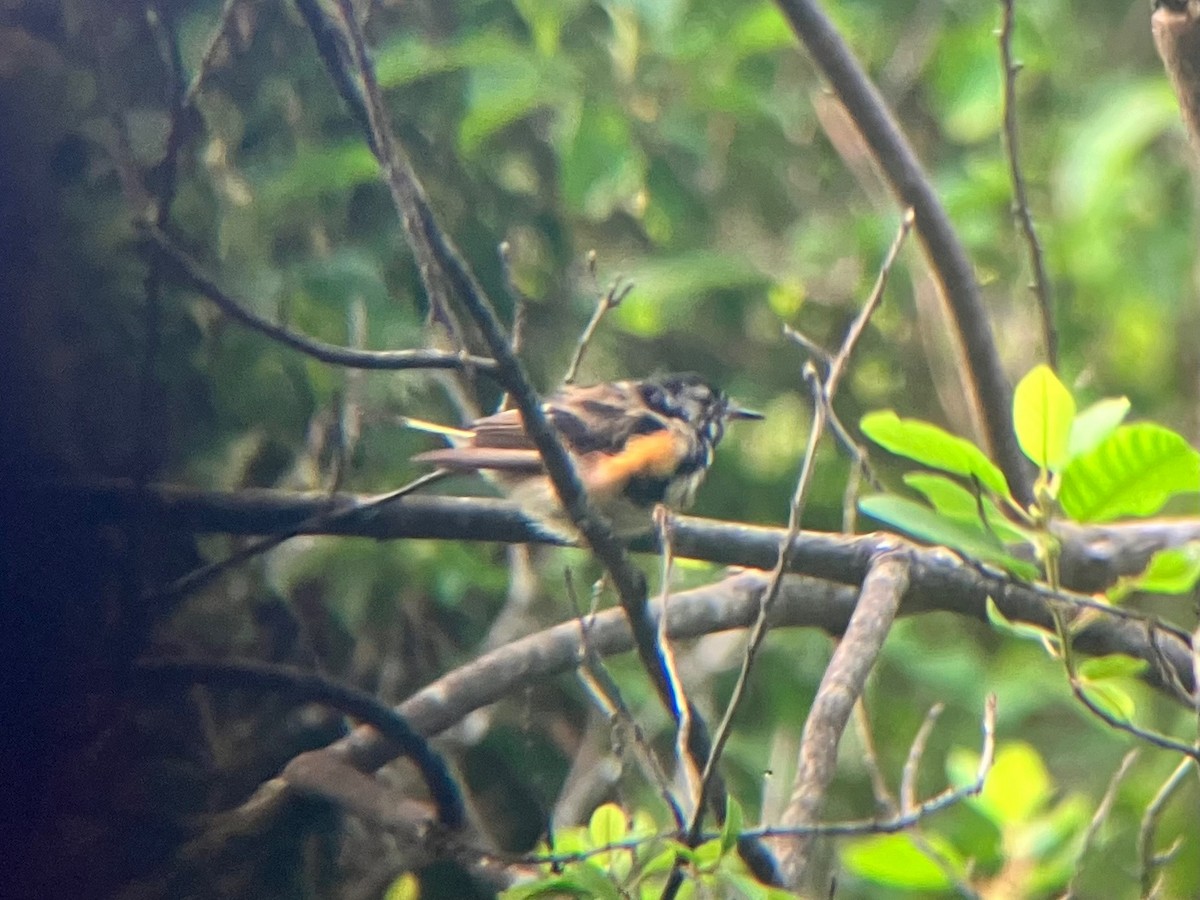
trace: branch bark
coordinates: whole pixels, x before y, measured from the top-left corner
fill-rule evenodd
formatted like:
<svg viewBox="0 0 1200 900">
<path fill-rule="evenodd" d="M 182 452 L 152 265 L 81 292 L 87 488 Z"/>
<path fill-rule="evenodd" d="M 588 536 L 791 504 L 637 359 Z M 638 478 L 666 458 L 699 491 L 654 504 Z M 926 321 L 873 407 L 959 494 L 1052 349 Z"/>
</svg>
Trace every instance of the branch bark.
<svg viewBox="0 0 1200 900">
<path fill-rule="evenodd" d="M 1026 505 L 1033 500 L 1029 467 L 1015 440 L 1010 417 L 1012 389 L 1003 371 L 971 263 L 925 171 L 879 93 L 819 5 L 811 0 L 776 0 L 778 4 L 858 128 L 902 207 L 911 207 L 915 214 L 915 227 L 941 293 L 949 308 L 969 364 L 965 374 L 968 388 L 983 411 L 986 444 L 1002 470 L 1015 497 Z"/>
</svg>

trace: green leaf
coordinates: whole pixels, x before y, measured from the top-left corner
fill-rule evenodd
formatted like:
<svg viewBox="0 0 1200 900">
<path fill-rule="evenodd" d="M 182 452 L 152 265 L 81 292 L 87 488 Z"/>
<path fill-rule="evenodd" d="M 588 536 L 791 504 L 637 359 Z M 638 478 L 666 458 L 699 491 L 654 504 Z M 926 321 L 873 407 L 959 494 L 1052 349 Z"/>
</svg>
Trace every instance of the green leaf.
<svg viewBox="0 0 1200 900">
<path fill-rule="evenodd" d="M 541 107 L 562 103 L 571 74 L 560 66 L 557 72 L 543 60 L 533 58 L 525 47 L 515 47 L 510 56 L 471 68 L 466 94 L 467 110 L 459 125 L 459 149 L 468 158 L 479 155 L 488 139 L 502 129 Z"/>
<path fill-rule="evenodd" d="M 535 900 L 539 898 L 551 898 L 574 897 L 590 900 L 622 900 L 618 887 L 604 872 L 588 861 L 571 864 L 566 872 L 530 883 L 519 885 L 502 892 L 499 896 L 505 900 Z"/>
<path fill-rule="evenodd" d="M 1147 516 L 1156 513 L 1173 494 L 1200 491 L 1200 454 L 1179 435 L 1163 427 L 1148 423 L 1120 426 L 1091 450 L 1071 460 L 1062 472 L 1059 502 L 1069 517 L 1080 522 L 1103 522 L 1126 516 Z"/>
<path fill-rule="evenodd" d="M 1070 393 L 1049 367 L 1043 364 L 1035 367 L 1020 381 L 1014 391 L 1013 408 L 1013 421 L 1017 439 L 1024 453 L 1039 467 L 1056 472 L 1067 459 L 1069 438 L 1076 411 L 1076 404 Z"/>
<path fill-rule="evenodd" d="M 989 596 L 986 602 L 987 617 L 991 625 L 998 630 L 1024 640 L 1032 640 L 1050 648 L 1048 641 L 1056 642 L 1055 636 L 1050 632 L 1032 624 L 1010 620 L 1000 611 L 993 598 Z"/>
<path fill-rule="evenodd" d="M 943 890 L 951 886 L 950 878 L 940 865 L 915 846 L 910 836 L 903 834 L 873 836 L 850 844 L 842 851 L 842 862 L 849 871 L 864 879 L 894 888 L 930 891 Z M 948 848 L 954 859 L 953 848 Z M 932 833 L 928 838 L 936 838 Z"/>
<path fill-rule="evenodd" d="M 1103 399 L 1093 404 L 1077 414 L 1071 428 L 1067 453 L 1069 458 L 1073 458 L 1092 449 L 1111 434 L 1122 423 L 1130 408 L 1130 401 L 1125 397 Z"/>
<path fill-rule="evenodd" d="M 974 477 L 985 487 L 999 496 L 1008 496 L 1007 484 L 1001 472 L 978 447 L 966 440 L 951 434 L 933 424 L 913 419 L 900 419 L 893 410 L 870 412 L 860 422 L 861 429 L 869 438 L 890 452 L 916 461 L 933 468 L 970 478 Z"/>
<path fill-rule="evenodd" d="M 938 513 L 950 519 L 961 522 L 979 523 L 981 508 L 992 531 L 999 540 L 1006 543 L 1031 543 L 1034 537 L 1008 520 L 989 496 L 978 497 L 960 483 L 947 477 L 928 472 L 919 471 L 906 473 L 903 477 L 905 483 L 923 495 Z"/>
<path fill-rule="evenodd" d="M 1200 579 L 1200 541 L 1192 541 L 1179 547 L 1161 550 L 1155 553 L 1144 571 L 1130 580 L 1128 590 L 1138 590 L 1155 593 L 1176 595 L 1191 593 Z"/>
<path fill-rule="evenodd" d="M 726 818 L 722 828 L 720 846 L 723 853 L 727 853 L 736 846 L 744 826 L 744 816 L 742 808 L 736 799 L 732 797 L 728 797 Z"/>
<path fill-rule="evenodd" d="M 1043 761 L 1034 746 L 1021 742 L 1012 742 L 1000 747 L 981 793 L 974 804 L 1000 825 L 1010 825 L 1028 822 L 1044 808 L 1053 791 L 1053 784 Z"/>
<path fill-rule="evenodd" d="M 628 822 L 624 810 L 618 805 L 611 803 L 606 803 L 597 808 L 593 813 L 589 821 L 588 832 L 592 847 L 597 848 L 616 843 L 624 839 L 628 833 Z"/>
<path fill-rule="evenodd" d="M 1088 681 L 1081 685 L 1082 690 L 1094 704 L 1113 718 L 1120 721 L 1130 721 L 1136 710 L 1135 702 L 1128 692 L 1110 681 L 1105 680 L 1097 682 Z"/>
<path fill-rule="evenodd" d="M 888 494 L 877 494 L 860 499 L 859 506 L 861 511 L 925 541 L 949 547 L 974 559 L 995 564 L 1022 578 L 1033 579 L 1039 574 L 1035 565 L 1010 555 L 1001 544 L 978 523 L 970 524 L 949 519 L 914 501 Z"/>
<path fill-rule="evenodd" d="M 1111 654 L 1104 656 L 1087 659 L 1078 666 L 1078 674 L 1089 682 L 1093 682 L 1120 677 L 1135 677 L 1143 673 L 1149 667 L 1146 660 L 1122 654 Z"/>
</svg>

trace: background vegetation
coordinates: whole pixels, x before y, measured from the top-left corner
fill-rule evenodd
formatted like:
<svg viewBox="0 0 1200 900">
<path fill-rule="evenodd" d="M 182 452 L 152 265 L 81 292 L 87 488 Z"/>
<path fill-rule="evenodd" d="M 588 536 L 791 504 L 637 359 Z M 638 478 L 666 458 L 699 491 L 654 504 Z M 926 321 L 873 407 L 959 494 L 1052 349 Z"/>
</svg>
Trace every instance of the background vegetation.
<svg viewBox="0 0 1200 900">
<path fill-rule="evenodd" d="M 4 227 L 7 469 L 10 479 L 139 477 L 209 489 L 389 490 L 423 471 L 407 460 L 430 441 L 396 426 L 399 414 L 450 422 L 495 404 L 499 392 L 484 379 L 465 389 L 446 374 L 356 372 L 323 365 L 231 323 L 196 293 L 149 273 L 133 224 L 152 192 L 174 185 L 168 227 L 225 289 L 265 316 L 332 343 L 383 349 L 450 345 L 435 323 L 373 155 L 326 74 L 304 21 L 289 2 L 6 0 L 0 13 L 0 141 L 5 157 Z M 529 0 L 362 3 L 393 122 L 442 222 L 510 322 L 514 287 L 528 300 L 522 356 L 542 390 L 556 386 L 599 294 L 619 275 L 635 289 L 605 321 L 584 364 L 583 382 L 687 369 L 702 373 L 768 418 L 730 432 L 694 512 L 751 523 L 783 523 L 810 420 L 800 349 L 782 336 L 784 323 L 833 348 L 867 295 L 900 216 L 851 127 L 774 5 L 765 2 Z M 14 749 L 10 806 L 40 839 L 25 860 L 48 884 L 87 896 L 181 888 L 161 879 L 192 816 L 233 806 L 295 753 L 339 733 L 338 718 L 236 694 L 128 706 L 96 669 L 109 652 L 138 645 L 118 606 L 235 546 L 236 539 L 168 532 L 133 535 L 74 521 L 69 514 L 29 533 L 9 523 L 27 566 L 14 565 L 11 587 L 37 604 L 12 608 L 12 707 L 33 736 Z M 1178 107 L 1151 44 L 1146 3 L 1044 0 L 1019 5 L 1015 40 L 1023 161 L 1052 279 L 1061 346 L 1060 374 L 1082 401 L 1127 394 L 1136 413 L 1197 438 L 1196 190 Z M 562 567 L 584 584 L 598 571 L 583 553 L 463 543 L 302 538 L 227 576 L 170 610 L 139 610 L 156 650 L 261 658 L 313 667 L 395 702 L 484 649 L 567 617 Z M 1100 724 L 1074 701 L 1059 666 L 1039 648 L 960 617 L 937 615 L 901 620 L 890 635 L 867 696 L 881 768 L 895 776 L 930 705 L 946 705 L 925 757 L 922 793 L 934 793 L 977 740 L 985 694 L 998 695 L 1000 756 L 991 796 L 928 821 L 923 831 L 952 861 L 974 859 L 973 888 L 986 897 L 1057 895 L 1075 870 L 1084 829 L 1132 740 Z M 1006 368 L 1014 380 L 1043 358 L 1025 248 L 1015 230 L 1004 147 L 996 3 L 839 0 L 828 8 L 908 132 L 972 256 Z M 529 850 L 584 761 L 610 757 L 610 735 L 573 679 L 563 676 L 486 710 L 447 739 L 475 809 L 499 848 Z M 837 400 L 844 421 L 884 407 L 976 437 L 938 301 L 915 243 L 906 249 Z M 724 765 L 752 822 L 777 811 L 801 724 L 829 655 L 829 638 L 812 631 L 772 632 Z M 290 827 L 321 847 L 283 840 L 216 879 L 247 896 L 376 896 L 403 868 L 402 854 L 306 809 Z M 1137 826 L 1177 757 L 1146 747 L 1118 788 L 1104 826 L 1080 863 L 1079 897 L 1138 896 Z M 822 876 L 843 898 L 955 894 L 942 871 L 909 858 L 906 838 L 826 843 Z M 721 711 L 740 661 L 741 637 L 713 636 L 683 650 L 683 679 L 704 711 Z M 1184 837 L 1161 897 L 1200 893 L 1194 777 L 1163 816 L 1161 844 Z M 874 813 L 860 738 L 848 732 L 826 818 L 854 818 Z M 840 530 L 847 462 L 827 441 L 804 527 Z M 669 752 L 670 729 L 631 659 L 612 664 L 642 727 Z M 601 800 L 652 808 L 654 792 L 629 775 L 557 808 L 583 822 Z M 170 45 L 174 33 L 185 81 L 213 54 L 181 133 L 172 136 Z M 1187 712 L 1132 684 L 1142 720 L 1186 735 Z M 1196 604 L 1175 598 L 1152 607 L 1192 629 Z M 713 581 L 716 566 L 681 565 L 681 587 Z M 425 877 L 425 896 L 458 896 L 442 871 Z M 509 242 L 510 279 L 497 248 Z"/>
</svg>

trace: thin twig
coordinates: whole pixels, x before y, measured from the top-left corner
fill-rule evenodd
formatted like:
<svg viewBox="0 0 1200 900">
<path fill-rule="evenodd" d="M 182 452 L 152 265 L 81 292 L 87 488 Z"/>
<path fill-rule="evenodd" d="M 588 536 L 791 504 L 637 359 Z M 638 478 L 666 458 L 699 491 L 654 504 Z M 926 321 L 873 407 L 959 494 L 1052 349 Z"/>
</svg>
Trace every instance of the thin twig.
<svg viewBox="0 0 1200 900">
<path fill-rule="evenodd" d="M 498 251 L 506 287 L 514 305 L 510 343 L 514 354 L 519 356 L 522 350 L 528 309 L 528 298 L 516 283 L 513 270 L 512 249 L 511 244 L 507 241 L 502 241 L 499 246 Z"/>
<path fill-rule="evenodd" d="M 970 363 L 963 375 L 969 391 L 983 411 L 985 442 L 1004 473 L 1014 496 L 1023 503 L 1032 502 L 1032 483 L 1027 462 L 1016 441 L 1011 418 L 1012 390 L 1000 361 L 972 265 L 931 182 L 873 84 L 816 0 L 775 0 L 850 115 L 901 204 L 915 210 L 915 226 L 942 296 L 951 310 L 957 336 Z"/>
<path fill-rule="evenodd" d="M 223 41 L 227 41 L 227 35 L 235 12 L 243 0 L 224 0 L 217 24 L 210 33 L 209 39 L 202 54 L 198 67 L 184 94 L 182 106 L 187 109 L 192 106 L 214 66 Z"/>
<path fill-rule="evenodd" d="M 789 524 L 783 538 L 767 589 L 762 596 L 758 615 L 748 637 L 738 677 L 715 734 L 713 745 L 702 771 L 701 782 L 701 799 L 709 788 L 710 782 L 721 754 L 732 733 L 732 724 L 747 689 L 750 673 L 767 633 L 770 613 L 778 597 L 793 545 L 800 532 L 801 517 L 815 468 L 816 449 L 822 432 L 826 408 L 820 399 L 820 390 L 813 370 L 810 365 L 806 367 L 806 375 L 814 394 L 813 417 L 807 445 L 789 509 Z M 703 820 L 703 805 L 697 805 L 689 829 L 689 837 L 698 840 Z"/>
<path fill-rule="evenodd" d="M 999 37 L 1004 79 L 1003 104 L 1003 131 L 1005 148 L 1014 195 L 1014 212 L 1028 248 L 1033 275 L 1031 287 L 1040 312 L 1043 342 L 1047 361 L 1051 368 L 1057 369 L 1058 343 L 1050 285 L 1041 244 L 1036 231 L 1029 206 L 1027 190 L 1019 159 L 1018 122 L 1016 95 L 1016 80 L 1021 67 L 1013 60 L 1012 47 L 1015 19 L 1015 0 L 1001 0 L 1003 13 Z"/>
<path fill-rule="evenodd" d="M 895 815 L 898 811 L 898 805 L 888 785 L 880 764 L 864 696 L 859 696 L 854 707 L 854 722 L 862 748 L 862 756 L 864 765 L 867 770 L 871 784 L 877 812 L 888 815 Z"/>
<path fill-rule="evenodd" d="M 1065 670 L 1073 695 L 1092 713 L 1111 727 L 1124 731 L 1154 746 L 1184 754 L 1200 762 L 1200 743 L 1189 744 L 1164 734 L 1137 726 L 1129 720 L 1115 715 L 1095 702 L 1087 693 L 1084 682 L 1078 674 L 1075 663 L 1072 637 L 1060 604 L 1052 602 L 1050 608 Z M 1052 569 L 1049 574 L 1053 584 L 1056 579 L 1056 572 Z"/>
<path fill-rule="evenodd" d="M 803 511 L 815 470 L 816 453 L 827 419 L 833 408 L 832 401 L 846 367 L 873 314 L 881 301 L 889 272 L 912 225 L 913 214 L 909 209 L 902 218 L 901 226 L 882 265 L 873 290 L 848 330 L 836 355 L 828 359 L 828 368 L 824 383 L 819 380 L 811 363 L 805 366 L 804 375 L 813 393 L 813 416 L 807 445 L 789 509 L 788 529 L 780 545 L 770 587 L 764 595 L 758 619 L 749 636 L 738 678 L 714 738 L 713 748 L 704 766 L 701 785 L 702 797 L 731 732 L 733 720 L 743 698 L 753 664 L 767 633 L 767 622 L 784 574 L 788 567 L 793 545 L 800 532 Z M 689 832 L 693 836 L 698 834 L 702 823 L 702 804 L 696 810 Z M 785 334 L 800 336 L 798 332 L 785 328 Z"/>
<path fill-rule="evenodd" d="M 927 713 L 910 747 L 902 772 L 899 797 L 900 812 L 909 812 L 916 804 L 917 780 L 922 756 L 937 720 L 944 710 L 944 704 L 939 702 L 934 704 Z"/>
<path fill-rule="evenodd" d="M 876 280 L 866 301 L 848 330 L 838 352 L 830 363 L 829 370 L 824 382 L 824 392 L 830 401 L 835 394 L 852 355 L 882 299 L 892 269 L 915 221 L 914 209 L 910 207 L 904 210 L 899 227 L 880 267 Z"/>
<path fill-rule="evenodd" d="M 1044 585 L 1023 583 L 1002 572 L 889 534 L 839 535 L 804 531 L 796 538 L 789 571 L 848 585 L 860 585 L 873 557 L 889 548 L 901 547 L 914 558 L 914 589 L 905 604 L 906 615 L 942 610 L 986 620 L 986 602 L 990 596 L 1007 619 L 1053 628 L 1047 605 L 1057 601 L 1076 614 L 1085 610 L 1100 614 L 1074 638 L 1076 648 L 1087 655 L 1126 654 L 1151 662 L 1142 679 L 1189 709 L 1195 704 L 1191 633 L 1133 608 L 1117 607 L 1071 591 L 1051 591 Z M 152 484 L 144 493 L 150 512 L 158 526 L 195 533 L 267 535 L 298 526 L 336 506 L 347 513 L 331 525 L 309 527 L 305 533 L 368 537 L 379 540 L 414 539 L 562 544 L 537 531 L 514 505 L 486 498 L 411 496 L 408 500 L 359 514 L 354 510 L 378 498 L 369 495 L 301 493 L 266 489 L 215 492 Z M 776 564 L 784 530 L 679 515 L 675 517 L 674 551 L 678 557 L 768 571 Z M 131 481 L 121 480 L 90 483 L 9 484 L 8 488 L 50 514 L 102 522 L 124 522 L 135 512 L 138 494 Z M 1070 542 L 1082 559 L 1102 559 L 1122 538 L 1116 529 L 1076 530 Z M 1200 523 L 1156 531 L 1162 540 L 1156 546 L 1172 546 L 1195 535 Z M 656 543 L 649 536 L 632 543 L 636 549 L 655 553 Z M 1174 675 L 1166 680 L 1159 670 L 1164 664 Z M 1149 547 L 1140 547 L 1137 557 L 1147 557 Z M 1094 546 L 1084 538 L 1093 534 Z"/>
<path fill-rule="evenodd" d="M 563 380 L 564 385 L 574 384 L 584 356 L 602 320 L 611 310 L 616 309 L 635 287 L 633 281 L 624 281 L 618 277 L 599 298 L 592 315 L 577 343 L 574 353 Z M 595 275 L 595 255 L 594 250 L 589 256 L 589 270 Z"/>
<path fill-rule="evenodd" d="M 567 592 L 575 611 L 580 631 L 580 665 L 578 671 L 579 678 L 597 703 L 615 725 L 623 727 L 632 740 L 635 757 L 648 781 L 655 787 L 679 829 L 684 827 L 686 820 L 682 807 L 674 795 L 671 783 L 632 712 L 624 700 L 618 685 L 603 662 L 603 657 L 589 639 L 592 617 L 584 614 L 568 570 L 566 582 Z"/>
<path fill-rule="evenodd" d="M 610 525 L 594 512 L 571 458 L 545 414 L 542 405 L 494 312 L 494 306 L 470 269 L 440 227 L 412 166 L 392 133 L 386 108 L 352 0 L 337 0 L 350 38 L 352 55 L 361 77 L 373 142 L 394 203 L 401 216 L 431 297 L 443 283 L 448 285 L 478 327 L 496 363 L 496 375 L 520 412 L 525 431 L 538 451 L 561 506 L 604 567 L 617 592 L 634 634 L 639 657 L 662 703 L 674 717 L 664 661 L 658 652 L 654 625 L 649 614 L 647 579 L 632 563 Z M 779 876 L 763 847 L 741 842 L 738 850 L 759 879 L 778 884 Z M 697 760 L 707 759 L 709 748 L 708 731 L 698 711 L 692 708 L 691 753 Z M 711 800 L 718 820 L 723 821 L 726 803 L 723 788 Z"/>
<path fill-rule="evenodd" d="M 911 829 L 933 814 L 947 809 L 981 793 L 994 761 L 995 747 L 995 696 L 989 695 L 982 722 L 983 744 L 975 778 L 968 784 L 958 788 L 948 788 L 906 813 L 885 818 L 781 827 L 777 826 L 746 830 L 745 835 L 760 838 L 838 837 L 899 833 Z M 677 835 L 663 834 L 651 838 L 635 837 L 570 854 L 524 855 L 514 856 L 478 851 L 483 855 L 511 864 L 568 864 L 582 861 L 607 852 L 633 849 L 655 840 L 677 839 Z M 709 841 L 720 836 L 715 832 L 703 832 L 701 838 Z"/>
<path fill-rule="evenodd" d="M 1082 870 L 1082 864 L 1084 857 L 1095 841 L 1101 827 L 1108 817 L 1114 804 L 1119 786 L 1138 757 L 1139 752 L 1136 748 L 1127 752 L 1110 779 L 1107 787 L 1091 819 L 1080 845 L 1073 874 L 1064 893 L 1060 896 L 1059 900 L 1071 900 L 1075 895 L 1077 882 Z"/>
<path fill-rule="evenodd" d="M 156 227 L 147 225 L 142 229 L 162 259 L 168 262 L 190 287 L 210 300 L 232 319 L 269 337 L 276 342 L 323 362 L 346 367 L 378 370 L 439 369 L 473 370 L 490 375 L 496 371 L 496 365 L 492 360 L 459 353 L 431 350 L 370 351 L 326 343 L 298 333 L 264 318 L 251 311 L 224 291 L 202 271 L 198 264 L 163 231 Z"/>
<path fill-rule="evenodd" d="M 938 702 L 930 708 L 910 746 L 902 772 L 899 799 L 899 814 L 907 814 L 917 807 L 917 784 L 921 760 L 934 727 L 944 708 L 944 704 Z M 960 869 L 945 853 L 931 842 L 917 827 L 908 833 L 914 846 L 937 866 L 962 897 L 977 900 L 979 893 L 963 879 Z"/>
<path fill-rule="evenodd" d="M 1126 719 L 1117 717 L 1093 701 L 1087 693 L 1083 684 L 1078 677 L 1071 677 L 1071 688 L 1074 695 L 1088 710 L 1111 727 L 1124 731 L 1139 739 L 1159 748 L 1174 751 L 1200 761 L 1200 746 L 1184 742 L 1167 735 L 1138 726 Z"/>
<path fill-rule="evenodd" d="M 329 496 L 327 508 L 292 526 L 254 541 L 229 556 L 192 570 L 164 587 L 147 592 L 141 602 L 169 608 L 184 597 L 201 589 L 233 569 L 299 535 L 310 533 L 315 529 L 334 527 L 340 520 L 365 515 L 369 516 L 383 507 L 420 489 L 443 479 L 451 473 L 444 469 L 436 469 L 395 490 L 349 506 L 344 505 L 337 496 Z"/>
<path fill-rule="evenodd" d="M 1153 891 L 1155 874 L 1165 861 L 1163 856 L 1173 854 L 1174 848 L 1163 854 L 1156 853 L 1154 848 L 1160 817 L 1168 802 L 1182 784 L 1190 769 L 1198 764 L 1194 759 L 1184 758 L 1176 767 L 1160 788 L 1146 809 L 1140 825 L 1138 839 L 1138 848 L 1140 867 L 1140 879 L 1143 897 L 1150 897 Z"/>
<path fill-rule="evenodd" d="M 660 504 L 654 509 L 654 524 L 660 540 L 661 573 L 660 606 L 656 636 L 659 654 L 665 664 L 665 670 L 671 692 L 671 702 L 675 711 L 673 718 L 676 724 L 675 754 L 677 767 L 687 788 L 688 814 L 693 815 L 702 802 L 699 766 L 690 753 L 692 724 L 691 705 L 687 697 L 667 628 L 671 581 L 673 573 L 672 520 L 668 509 Z"/>
</svg>

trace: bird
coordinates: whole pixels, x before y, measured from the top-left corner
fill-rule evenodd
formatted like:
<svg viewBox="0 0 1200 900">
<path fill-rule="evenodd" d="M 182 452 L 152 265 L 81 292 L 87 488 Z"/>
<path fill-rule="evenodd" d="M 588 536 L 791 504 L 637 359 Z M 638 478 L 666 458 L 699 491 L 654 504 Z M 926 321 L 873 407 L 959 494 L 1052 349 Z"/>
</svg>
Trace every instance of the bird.
<svg viewBox="0 0 1200 900">
<path fill-rule="evenodd" d="M 695 373 L 677 373 L 636 380 L 615 381 L 587 386 L 568 385 L 544 400 L 543 411 L 560 436 L 593 503 L 608 518 L 618 536 L 631 537 L 651 530 L 653 509 L 658 503 L 677 510 L 690 505 L 730 421 L 764 419 L 763 414 L 740 406 Z M 579 536 L 559 503 L 537 449 L 525 432 L 518 410 L 507 409 L 474 421 L 466 430 L 408 418 L 403 421 L 408 427 L 442 435 L 452 446 L 417 454 L 413 459 L 452 472 L 480 472 L 495 483 L 539 529 L 554 539 L 573 541 Z"/>
</svg>

